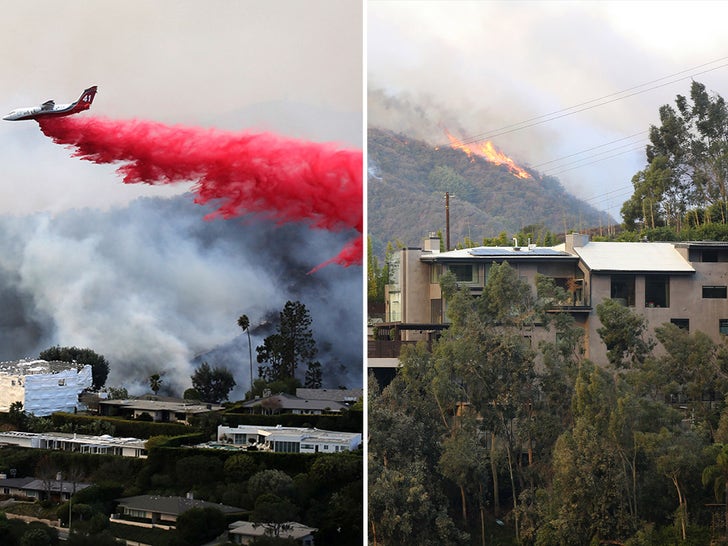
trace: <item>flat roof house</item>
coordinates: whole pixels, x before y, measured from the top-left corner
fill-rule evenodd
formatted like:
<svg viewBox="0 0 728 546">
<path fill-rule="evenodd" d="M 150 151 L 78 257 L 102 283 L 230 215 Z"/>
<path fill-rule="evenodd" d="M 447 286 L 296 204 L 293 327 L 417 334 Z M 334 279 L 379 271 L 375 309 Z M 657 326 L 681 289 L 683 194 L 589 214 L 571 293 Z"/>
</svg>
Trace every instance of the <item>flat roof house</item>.
<svg viewBox="0 0 728 546">
<path fill-rule="evenodd" d="M 231 444 L 243 448 L 253 448 L 260 450 L 279 452 L 308 453 L 335 453 L 343 451 L 351 451 L 358 448 L 362 440 L 362 435 L 358 433 L 327 431 L 314 428 L 301 428 L 297 427 L 240 425 L 236 427 L 231 427 L 220 425 L 218 429 L 217 438 L 218 442 Z"/>
<path fill-rule="evenodd" d="M 137 458 L 145 458 L 147 454 L 145 440 L 134 438 L 113 437 L 108 435 L 95 436 L 72 433 L 62 433 L 58 432 L 38 433 L 15 431 L 0 432 L 0 444 L 15 445 L 20 447 L 57 450 L 92 454 L 113 455 Z"/>
<path fill-rule="evenodd" d="M 565 243 L 554 247 L 540 247 L 533 245 L 501 247 L 479 247 L 443 252 L 439 250 L 439 238 L 431 236 L 421 248 L 406 248 L 397 253 L 391 266 L 392 280 L 386 288 L 385 320 L 375 325 L 369 344 L 369 368 L 374 371 L 396 367 L 401 344 L 434 340 L 447 325 L 447 302 L 443 300 L 439 282 L 443 273 L 452 272 L 460 286 L 474 295 L 482 294 L 492 265 L 507 262 L 535 290 L 537 275 L 552 277 L 556 285 L 568 290 L 569 300 L 558 303 L 554 311 L 570 313 L 585 332 L 585 355 L 596 363 L 605 364 L 607 350 L 596 330 L 601 326 L 595 308 L 606 299 L 618 300 L 645 317 L 649 329 L 671 322 L 683 328 L 703 331 L 715 341 L 728 334 L 728 242 L 592 242 L 586 234 L 567 234 Z M 538 327 L 531 334 L 533 343 L 550 334 Z"/>
</svg>

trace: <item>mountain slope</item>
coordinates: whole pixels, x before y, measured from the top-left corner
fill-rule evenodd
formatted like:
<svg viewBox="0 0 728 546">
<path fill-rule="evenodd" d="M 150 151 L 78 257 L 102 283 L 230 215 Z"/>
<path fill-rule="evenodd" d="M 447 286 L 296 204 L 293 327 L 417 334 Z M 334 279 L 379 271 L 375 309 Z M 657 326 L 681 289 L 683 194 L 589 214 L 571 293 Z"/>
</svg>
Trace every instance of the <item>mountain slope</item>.
<svg viewBox="0 0 728 546">
<path fill-rule="evenodd" d="M 463 151 L 450 148 L 436 148 L 425 142 L 386 130 L 368 128 L 368 188 L 367 192 L 368 228 L 376 255 L 381 256 L 386 242 L 398 240 L 408 246 L 419 246 L 428 233 L 445 229 L 445 192 L 450 192 L 450 239 L 453 246 L 467 236 L 478 243 L 484 237 L 494 237 L 504 230 L 509 236 L 530 225 L 540 225 L 557 234 L 567 230 L 607 225 L 608 215 L 567 193 L 556 178 L 542 176 L 537 171 L 526 169 L 532 177 L 520 179 L 505 166 L 499 166 L 478 157 L 471 158 Z"/>
</svg>

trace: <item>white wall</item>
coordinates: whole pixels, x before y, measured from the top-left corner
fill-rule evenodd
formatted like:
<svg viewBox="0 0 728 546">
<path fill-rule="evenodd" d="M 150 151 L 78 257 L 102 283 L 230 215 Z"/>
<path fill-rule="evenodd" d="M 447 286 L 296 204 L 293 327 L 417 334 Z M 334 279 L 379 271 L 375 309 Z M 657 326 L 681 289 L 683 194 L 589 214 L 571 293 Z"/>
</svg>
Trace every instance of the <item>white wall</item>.
<svg viewBox="0 0 728 546">
<path fill-rule="evenodd" d="M 46 416 L 57 411 L 67 411 L 71 412 L 79 405 L 78 396 L 83 390 L 92 386 L 92 369 L 90 365 L 86 365 L 78 372 L 75 367 L 56 373 L 46 373 L 32 374 L 22 377 L 23 384 L 21 388 L 25 392 L 21 393 L 16 390 L 8 393 L 4 392 L 0 402 L 0 411 L 7 402 L 7 408 L 13 402 L 18 400 L 23 402 L 23 410 L 38 416 Z M 0 392 L 5 390 L 1 388 L 0 383 Z"/>
</svg>

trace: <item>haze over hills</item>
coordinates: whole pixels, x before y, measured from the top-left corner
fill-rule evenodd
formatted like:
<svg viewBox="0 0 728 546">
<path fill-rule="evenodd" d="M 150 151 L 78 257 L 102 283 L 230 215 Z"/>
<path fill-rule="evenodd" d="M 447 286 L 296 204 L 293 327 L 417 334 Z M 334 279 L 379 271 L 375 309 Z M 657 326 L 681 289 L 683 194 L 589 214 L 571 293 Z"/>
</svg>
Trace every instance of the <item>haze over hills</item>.
<svg viewBox="0 0 728 546">
<path fill-rule="evenodd" d="M 388 130 L 370 127 L 368 131 L 368 228 L 374 254 L 381 257 L 388 241 L 398 240 L 408 246 L 419 246 L 428 233 L 446 229 L 445 193 L 450 192 L 450 239 L 453 246 L 467 237 L 478 243 L 485 237 L 495 237 L 505 230 L 509 237 L 527 226 L 538 225 L 558 235 L 570 230 L 615 225 L 614 218 L 566 192 L 557 178 L 542 175 L 523 165 L 496 164 L 461 145 L 435 147 L 427 142 Z"/>
</svg>

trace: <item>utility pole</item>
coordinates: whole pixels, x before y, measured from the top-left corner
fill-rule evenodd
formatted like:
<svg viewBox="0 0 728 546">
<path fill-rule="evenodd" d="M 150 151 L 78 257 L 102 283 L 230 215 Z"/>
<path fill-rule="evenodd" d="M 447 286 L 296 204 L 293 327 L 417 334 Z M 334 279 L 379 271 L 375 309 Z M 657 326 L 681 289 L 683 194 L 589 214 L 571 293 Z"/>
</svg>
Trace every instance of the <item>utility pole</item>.
<svg viewBox="0 0 728 546">
<path fill-rule="evenodd" d="M 450 246 L 450 223 L 449 204 L 449 200 L 450 196 L 449 192 L 445 192 L 445 202 L 446 224 L 446 251 L 450 251 L 451 247 Z"/>
</svg>

